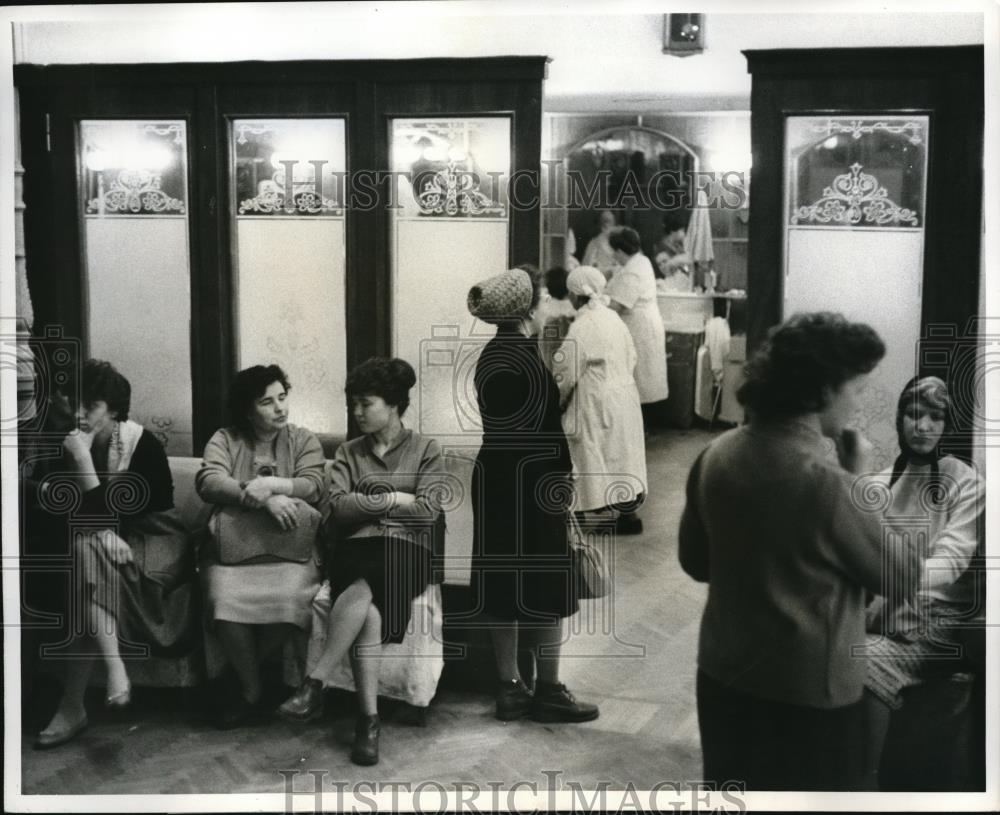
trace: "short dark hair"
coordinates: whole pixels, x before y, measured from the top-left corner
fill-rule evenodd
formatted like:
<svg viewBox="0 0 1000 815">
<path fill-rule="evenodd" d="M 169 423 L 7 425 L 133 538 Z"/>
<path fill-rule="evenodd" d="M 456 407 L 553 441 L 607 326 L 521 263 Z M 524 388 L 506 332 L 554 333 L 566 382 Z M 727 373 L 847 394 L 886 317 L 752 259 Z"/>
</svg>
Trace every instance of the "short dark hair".
<svg viewBox="0 0 1000 815">
<path fill-rule="evenodd" d="M 105 401 L 109 412 L 115 412 L 117 420 L 124 421 L 128 419 L 130 409 L 131 387 L 129 382 L 111 363 L 96 359 L 88 359 L 83 364 L 81 374 L 81 398 L 85 406 L 97 401 Z"/>
<path fill-rule="evenodd" d="M 669 234 L 678 230 L 686 230 L 688 224 L 681 216 L 676 214 L 666 216 L 663 220 L 664 233 Z"/>
<path fill-rule="evenodd" d="M 627 255 L 634 255 L 640 251 L 641 245 L 641 240 L 637 231 L 630 227 L 619 227 L 612 231 L 608 239 L 610 245 L 612 249 L 623 251 Z"/>
<path fill-rule="evenodd" d="M 545 276 L 545 285 L 548 292 L 555 299 L 562 300 L 567 297 L 568 291 L 566 283 L 568 275 L 567 270 L 561 266 L 555 266 L 546 271 Z"/>
<path fill-rule="evenodd" d="M 399 415 L 402 416 L 410 403 L 409 390 L 417 383 L 413 367 L 403 359 L 397 358 L 371 357 L 358 365 L 348 374 L 345 386 L 345 392 L 348 399 L 368 395 L 379 396 L 389 405 L 398 407 Z"/>
<path fill-rule="evenodd" d="M 249 417 L 255 401 L 263 395 L 269 386 L 275 382 L 280 382 L 287 393 L 292 389 L 284 370 L 276 364 L 266 366 L 258 365 L 239 371 L 231 383 L 227 400 L 227 414 L 230 427 L 248 440 L 254 438 L 253 424 Z"/>
<path fill-rule="evenodd" d="M 535 264 L 529 263 L 522 263 L 515 266 L 514 268 L 527 272 L 530 276 L 534 278 L 539 276 L 540 272 L 539 268 Z"/>
<path fill-rule="evenodd" d="M 782 324 L 771 329 L 767 339 L 746 365 L 746 380 L 737 392 L 738 399 L 755 418 L 790 417 L 823 410 L 827 404 L 823 389 L 837 390 L 849 379 L 872 371 L 885 354 L 885 344 L 868 324 L 848 322 L 842 315 L 828 312 L 798 313 Z"/>
</svg>

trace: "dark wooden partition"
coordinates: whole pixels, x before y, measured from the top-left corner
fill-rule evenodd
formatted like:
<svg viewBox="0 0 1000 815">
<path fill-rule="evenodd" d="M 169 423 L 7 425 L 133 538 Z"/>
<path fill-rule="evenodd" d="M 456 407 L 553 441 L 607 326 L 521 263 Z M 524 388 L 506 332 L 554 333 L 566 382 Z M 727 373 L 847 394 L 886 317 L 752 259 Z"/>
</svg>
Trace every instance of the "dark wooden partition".
<svg viewBox="0 0 1000 815">
<path fill-rule="evenodd" d="M 194 448 L 199 449 L 223 420 L 224 395 L 234 368 L 230 227 L 227 208 L 226 116 L 339 115 L 347 118 L 348 169 L 388 170 L 386 122 L 392 115 L 485 115 L 499 113 L 512 116 L 512 171 L 538 172 L 540 159 L 542 87 L 547 61 L 543 56 L 502 58 L 381 61 L 346 61 L 14 66 L 21 110 L 27 268 L 38 330 L 60 325 L 66 336 L 86 338 L 81 226 L 77 189 L 76 121 L 91 118 L 172 118 L 186 121 L 190 146 L 188 154 Z M 346 328 L 348 365 L 389 350 L 391 342 L 391 301 L 388 220 L 381 205 L 347 212 Z M 539 262 L 539 213 L 537 197 L 531 205 L 512 209 L 508 263 Z"/>
<path fill-rule="evenodd" d="M 755 348 L 765 337 L 768 329 L 781 320 L 782 286 L 782 191 L 785 117 L 792 115 L 850 112 L 920 111 L 930 115 L 932 131 L 928 172 L 922 325 L 947 324 L 964 328 L 977 313 L 980 254 L 984 91 L 982 46 L 911 48 L 760 50 L 744 51 L 753 80 L 751 131 L 753 159 L 748 274 L 748 345 Z"/>
</svg>

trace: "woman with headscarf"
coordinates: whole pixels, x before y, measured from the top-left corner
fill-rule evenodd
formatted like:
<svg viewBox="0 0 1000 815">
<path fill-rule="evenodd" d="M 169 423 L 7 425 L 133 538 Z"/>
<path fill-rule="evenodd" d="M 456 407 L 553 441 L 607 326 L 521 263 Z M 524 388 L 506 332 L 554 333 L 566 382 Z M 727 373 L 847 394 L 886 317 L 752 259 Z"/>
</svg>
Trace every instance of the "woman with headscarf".
<svg viewBox="0 0 1000 815">
<path fill-rule="evenodd" d="M 631 333 L 637 354 L 637 363 L 634 376 L 639 392 L 645 424 L 647 431 L 661 423 L 662 404 L 668 397 L 666 341 L 664 325 L 657 303 L 657 291 L 655 277 L 650 261 L 641 251 L 640 237 L 634 229 L 623 227 L 611 233 L 610 242 L 618 261 L 624 265 L 609 282 L 605 290 L 610 300 L 610 307 L 619 313 Z"/>
<path fill-rule="evenodd" d="M 901 692 L 932 677 L 955 671 L 956 634 L 963 619 L 968 619 L 976 601 L 974 582 L 967 570 L 978 546 L 977 523 L 983 507 L 983 483 L 974 469 L 951 455 L 941 454 L 940 442 L 951 425 L 951 399 L 945 383 L 935 376 L 911 379 L 904 388 L 898 402 L 896 423 L 900 452 L 892 468 L 881 473 L 874 481 L 887 489 L 884 523 L 894 535 L 926 534 L 927 548 L 922 554 L 919 592 L 911 601 L 891 596 L 877 599 L 869 614 L 867 647 L 868 671 L 865 696 L 868 727 L 868 787 L 877 789 L 877 776 L 891 712 L 902 706 Z"/>
<path fill-rule="evenodd" d="M 578 311 L 554 363 L 553 372 L 559 391 L 563 414 L 562 423 L 570 446 L 575 486 L 575 504 L 577 512 L 604 513 L 625 503 L 625 511 L 617 520 L 618 532 L 641 533 L 642 525 L 629 502 L 639 501 L 647 488 L 642 416 L 638 391 L 633 375 L 637 358 L 630 332 L 621 319 L 609 308 L 603 294 L 605 279 L 597 268 L 582 266 L 570 272 L 566 282 L 570 300 Z"/>
<path fill-rule="evenodd" d="M 473 473 L 472 500 L 474 522 L 472 588 L 489 623 L 500 681 L 496 699 L 495 717 L 506 722 L 529 715 L 538 722 L 581 722 L 598 718 L 597 706 L 577 701 L 559 680 L 562 620 L 578 611 L 578 599 L 574 591 L 567 530 L 571 460 L 560 418 L 558 387 L 540 358 L 535 317 L 539 295 L 537 284 L 525 271 L 515 269 L 496 275 L 471 288 L 467 299 L 470 314 L 497 327 L 496 335 L 484 346 L 476 366 L 474 381 L 482 426 L 482 443 Z M 533 647 L 538 677 L 533 694 L 522 680 L 517 661 L 519 640 L 528 640 Z"/>
</svg>

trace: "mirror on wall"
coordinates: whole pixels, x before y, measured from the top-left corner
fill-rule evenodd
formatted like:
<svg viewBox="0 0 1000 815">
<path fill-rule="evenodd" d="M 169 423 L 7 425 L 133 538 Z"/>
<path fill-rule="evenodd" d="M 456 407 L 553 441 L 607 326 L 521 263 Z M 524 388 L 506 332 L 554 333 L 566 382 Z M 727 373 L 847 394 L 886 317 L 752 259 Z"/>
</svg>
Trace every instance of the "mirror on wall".
<svg viewBox="0 0 1000 815">
<path fill-rule="evenodd" d="M 606 255 L 606 232 L 610 227 L 626 225 L 636 229 L 642 240 L 643 251 L 653 260 L 662 243 L 677 242 L 676 226 L 685 227 L 690 218 L 699 159 L 693 150 L 681 141 L 663 132 L 638 126 L 610 128 L 590 135 L 570 149 L 564 159 L 570 204 L 567 214 L 567 250 L 579 261 L 602 268 L 610 262 Z"/>
</svg>

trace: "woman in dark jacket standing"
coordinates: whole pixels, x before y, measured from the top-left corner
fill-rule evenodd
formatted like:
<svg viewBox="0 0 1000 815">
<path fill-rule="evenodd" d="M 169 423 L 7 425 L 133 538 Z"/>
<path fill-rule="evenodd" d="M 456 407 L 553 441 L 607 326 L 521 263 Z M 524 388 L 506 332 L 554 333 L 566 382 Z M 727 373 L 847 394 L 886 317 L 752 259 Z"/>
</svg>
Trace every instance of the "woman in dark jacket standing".
<svg viewBox="0 0 1000 815">
<path fill-rule="evenodd" d="M 566 524 L 571 494 L 571 461 L 560 418 L 558 389 L 539 354 L 534 316 L 539 296 L 537 282 L 517 268 L 491 278 L 469 290 L 468 305 L 473 316 L 498 326 L 496 335 L 485 346 L 478 361 L 474 378 L 484 437 L 472 481 L 474 522 L 473 591 L 479 590 L 480 607 L 489 618 L 500 681 L 496 703 L 496 717 L 507 722 L 530 714 L 535 720 L 580 722 L 598 718 L 598 707 L 577 701 L 559 680 L 559 651 L 562 638 L 562 619 L 576 613 L 578 606 L 572 583 Z M 532 695 L 520 676 L 516 659 L 520 637 L 531 639 L 539 677 Z"/>
<path fill-rule="evenodd" d="M 750 363 L 738 396 L 750 415 L 749 423 L 716 437 L 696 460 L 689 475 L 686 504 L 679 529 L 679 563 L 692 578 L 708 583 L 708 597 L 701 624 L 697 676 L 697 704 L 706 782 L 740 781 L 753 790 L 858 790 L 863 788 L 863 692 L 866 676 L 864 594 L 880 592 L 884 583 L 912 592 L 917 569 L 916 550 L 907 542 L 884 544 L 881 525 L 856 478 L 869 471 L 870 444 L 850 427 L 869 375 L 884 354 L 884 344 L 871 328 L 829 313 L 797 314 L 774 330 Z M 827 440 L 835 442 L 839 461 L 827 457 Z"/>
</svg>

